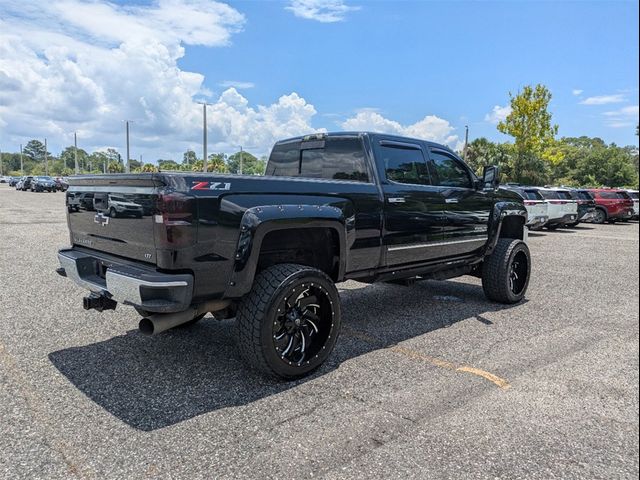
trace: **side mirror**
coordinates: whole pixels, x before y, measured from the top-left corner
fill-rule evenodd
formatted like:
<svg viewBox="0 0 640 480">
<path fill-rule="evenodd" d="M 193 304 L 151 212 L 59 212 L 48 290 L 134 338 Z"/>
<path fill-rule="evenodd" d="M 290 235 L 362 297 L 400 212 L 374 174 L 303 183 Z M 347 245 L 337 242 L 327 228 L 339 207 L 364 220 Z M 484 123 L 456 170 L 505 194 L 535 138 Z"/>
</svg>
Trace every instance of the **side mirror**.
<svg viewBox="0 0 640 480">
<path fill-rule="evenodd" d="M 485 166 L 483 172 L 482 187 L 485 189 L 496 189 L 499 185 L 499 166 Z"/>
</svg>

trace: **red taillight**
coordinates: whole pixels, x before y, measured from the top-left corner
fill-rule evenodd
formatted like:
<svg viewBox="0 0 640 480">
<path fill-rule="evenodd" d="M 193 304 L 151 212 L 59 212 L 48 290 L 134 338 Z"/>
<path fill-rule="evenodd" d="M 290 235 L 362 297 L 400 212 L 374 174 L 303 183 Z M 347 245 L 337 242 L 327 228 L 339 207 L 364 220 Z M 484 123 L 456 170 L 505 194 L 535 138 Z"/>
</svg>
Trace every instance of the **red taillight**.
<svg viewBox="0 0 640 480">
<path fill-rule="evenodd" d="M 184 194 L 173 192 L 175 193 L 163 194 L 158 197 L 154 214 L 154 222 L 156 226 L 157 248 L 174 248 L 187 246 L 196 242 L 196 231 L 194 223 L 195 215 L 195 198 Z"/>
</svg>

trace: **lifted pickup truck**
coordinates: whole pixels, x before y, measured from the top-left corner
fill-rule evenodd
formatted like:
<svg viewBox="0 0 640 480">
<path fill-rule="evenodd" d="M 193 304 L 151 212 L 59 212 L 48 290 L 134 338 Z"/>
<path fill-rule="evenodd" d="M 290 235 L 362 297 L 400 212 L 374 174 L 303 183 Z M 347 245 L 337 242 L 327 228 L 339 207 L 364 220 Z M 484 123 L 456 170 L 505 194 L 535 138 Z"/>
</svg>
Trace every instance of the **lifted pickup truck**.
<svg viewBox="0 0 640 480">
<path fill-rule="evenodd" d="M 373 133 L 336 133 L 299 137 L 276 143 L 270 156 L 265 176 L 244 176 L 189 172 L 170 172 L 72 177 L 67 195 L 70 200 L 79 194 L 90 194 L 95 198 L 114 195 L 132 204 L 146 205 L 141 218 L 115 216 L 83 206 L 68 209 L 71 248 L 59 250 L 59 272 L 92 292 L 83 300 L 85 309 L 115 309 L 116 302 L 134 307 L 143 317 L 138 326 L 143 334 L 154 334 L 199 320 L 210 311 L 217 317 L 236 317 L 240 355 L 252 366 L 267 375 L 288 379 L 304 376 L 324 363 L 335 345 L 341 326 L 340 298 L 335 283 L 350 279 L 366 282 L 387 281 L 411 283 L 415 279 L 446 279 L 468 274 L 480 277 L 487 298 L 501 303 L 517 303 L 524 297 L 529 281 L 531 263 L 525 228 L 527 213 L 520 196 L 499 188 L 497 167 L 486 167 L 482 181 L 447 147 L 420 140 Z"/>
</svg>

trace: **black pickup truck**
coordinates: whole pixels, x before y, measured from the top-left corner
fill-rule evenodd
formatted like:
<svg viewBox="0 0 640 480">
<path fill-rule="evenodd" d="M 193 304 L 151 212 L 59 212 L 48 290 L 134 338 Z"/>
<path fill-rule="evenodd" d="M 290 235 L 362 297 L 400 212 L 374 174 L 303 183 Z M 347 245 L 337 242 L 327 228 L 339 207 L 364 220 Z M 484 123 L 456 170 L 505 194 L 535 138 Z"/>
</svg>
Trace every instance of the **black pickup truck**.
<svg viewBox="0 0 640 480">
<path fill-rule="evenodd" d="M 366 282 L 410 282 L 421 279 L 445 279 L 466 275 L 480 276 L 486 296 L 496 302 L 515 303 L 522 299 L 528 286 L 531 260 L 526 241 L 526 210 L 519 195 L 499 188 L 497 167 L 487 167 L 481 180 L 447 147 L 426 141 L 374 133 L 346 132 L 299 137 L 278 142 L 271 152 L 265 176 L 245 176 L 190 172 L 170 172 L 70 177 L 67 199 L 81 195 L 93 197 L 93 205 L 74 202 L 68 210 L 71 248 L 60 250 L 58 272 L 91 291 L 84 299 L 85 309 L 114 309 L 117 303 L 133 306 L 143 318 L 138 325 L 142 333 L 153 334 L 195 322 L 211 311 L 217 317 L 236 317 L 239 353 L 250 365 L 269 375 L 289 379 L 304 376 L 322 364 L 335 345 L 341 326 L 340 298 L 335 283 L 350 279 Z M 127 204 L 139 204 L 140 217 L 109 215 L 109 196 L 126 199 Z"/>
</svg>

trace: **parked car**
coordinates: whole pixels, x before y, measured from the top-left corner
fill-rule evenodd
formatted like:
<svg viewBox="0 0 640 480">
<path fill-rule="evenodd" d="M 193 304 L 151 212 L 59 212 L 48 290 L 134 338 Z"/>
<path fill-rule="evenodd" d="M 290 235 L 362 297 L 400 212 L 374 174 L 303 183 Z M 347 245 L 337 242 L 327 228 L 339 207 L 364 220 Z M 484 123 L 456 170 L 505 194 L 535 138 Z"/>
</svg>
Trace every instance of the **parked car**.
<svg viewBox="0 0 640 480">
<path fill-rule="evenodd" d="M 8 183 L 9 179 L 9 177 L 7 176 L 0 176 L 0 183 Z"/>
<path fill-rule="evenodd" d="M 80 209 L 81 203 L 80 201 L 81 193 L 75 192 L 69 192 L 66 196 L 66 204 L 68 212 L 78 212 Z"/>
<path fill-rule="evenodd" d="M 34 177 L 32 176 L 23 176 L 20 181 L 16 184 L 16 189 L 18 190 L 25 191 L 30 189 Z"/>
<path fill-rule="evenodd" d="M 56 188 L 56 183 L 51 177 L 47 176 L 34 176 L 32 181 L 30 185 L 30 190 L 33 192 L 45 192 L 43 191 L 51 192 L 55 192 Z"/>
<path fill-rule="evenodd" d="M 588 190 L 594 197 L 596 204 L 596 209 L 593 220 L 594 223 L 602 224 L 606 221 L 613 223 L 622 220 L 628 220 L 632 218 L 634 214 L 634 200 L 623 190 L 619 190 L 604 188 L 598 189 L 590 189 Z"/>
<path fill-rule="evenodd" d="M 197 321 L 209 311 L 222 316 L 235 316 L 239 353 L 249 365 L 267 375 L 291 380 L 309 374 L 326 360 L 336 343 L 341 327 L 340 297 L 334 283 L 354 278 L 367 282 L 454 278 L 465 274 L 480 277 L 487 299 L 510 304 L 523 300 L 529 281 L 531 260 L 526 240 L 526 210 L 520 195 L 499 188 L 497 167 L 486 167 L 482 180 L 448 147 L 421 140 L 374 133 L 336 133 L 293 138 L 277 143 L 271 153 L 264 177 L 194 172 L 169 172 L 73 177 L 68 192 L 90 191 L 128 200 L 144 193 L 154 205 L 153 215 L 137 219 L 112 218 L 102 212 L 93 214 L 82 210 L 67 214 L 72 246 L 59 251 L 60 273 L 92 292 L 82 301 L 85 309 L 114 309 L 117 302 L 135 307 L 142 316 L 140 332 L 150 335 Z"/>
<path fill-rule="evenodd" d="M 548 220 L 544 227 L 550 230 L 554 230 L 560 227 L 574 224 L 578 219 L 578 209 L 577 202 L 571 198 L 570 194 L 565 194 L 566 189 L 541 188 L 537 187 L 536 189 L 548 204 Z"/>
<path fill-rule="evenodd" d="M 21 178 L 22 177 L 13 176 L 9 178 L 9 182 L 8 183 L 10 187 L 15 187 Z"/>
<path fill-rule="evenodd" d="M 526 225 L 530 230 L 540 230 L 548 222 L 549 218 L 548 211 L 549 205 L 536 188 L 528 188 L 520 185 L 508 184 L 505 188 L 519 194 L 522 198 L 528 214 L 528 219 Z"/>
<path fill-rule="evenodd" d="M 626 190 L 627 194 L 630 196 L 634 203 L 634 213 L 632 218 L 636 220 L 639 220 L 640 207 L 639 202 L 639 192 L 636 190 Z"/>
<path fill-rule="evenodd" d="M 56 185 L 56 186 L 55 190 L 65 192 L 68 188 L 68 183 L 64 177 L 56 177 L 53 179 Z"/>
<path fill-rule="evenodd" d="M 562 187 L 563 188 L 551 187 L 552 189 L 556 191 L 561 199 L 575 201 L 577 205 L 577 218 L 575 222 L 567 224 L 565 226 L 572 227 L 576 226 L 581 222 L 587 222 L 591 220 L 595 213 L 595 201 L 592 196 L 588 191 Z"/>
<path fill-rule="evenodd" d="M 94 209 L 99 212 L 105 212 L 109 214 L 109 216 L 114 218 L 120 216 L 133 216 L 139 218 L 143 217 L 143 207 L 124 196 L 120 196 L 111 194 L 95 193 L 94 196 Z"/>
</svg>

